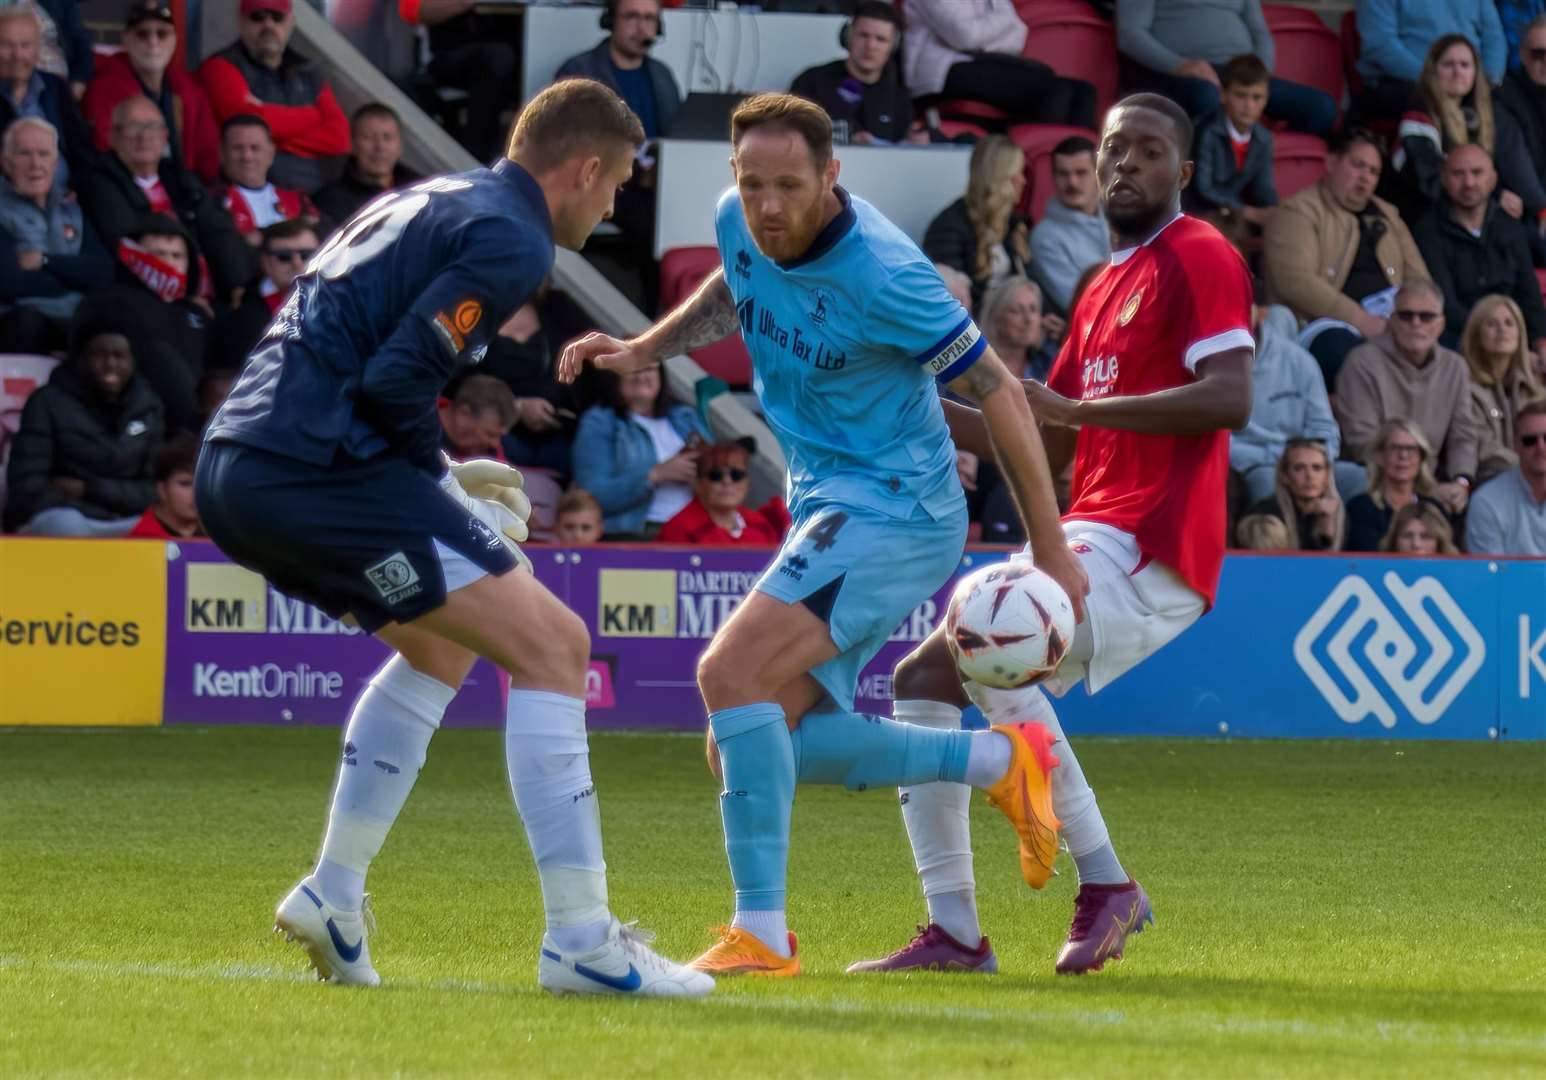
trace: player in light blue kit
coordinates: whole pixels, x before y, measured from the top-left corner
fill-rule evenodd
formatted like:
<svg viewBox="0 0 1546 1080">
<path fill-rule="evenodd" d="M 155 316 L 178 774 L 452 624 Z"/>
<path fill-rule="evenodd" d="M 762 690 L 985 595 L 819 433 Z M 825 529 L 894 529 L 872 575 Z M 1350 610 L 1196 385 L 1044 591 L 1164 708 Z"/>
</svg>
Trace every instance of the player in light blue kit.
<svg viewBox="0 0 1546 1080">
<path fill-rule="evenodd" d="M 1005 725 L 986 732 L 942 731 L 853 713 L 857 675 L 908 613 L 944 583 L 958 564 L 966 532 L 965 502 L 936 385 L 943 383 L 980 406 L 1043 569 L 1061 583 L 1078 608 L 1088 586 L 1062 539 L 1046 458 L 1023 392 L 915 244 L 871 206 L 836 185 L 840 165 L 832 157 L 830 121 L 820 107 L 788 94 L 762 94 L 743 102 L 732 118 L 734 190 L 719 201 L 716 226 L 722 264 L 685 303 L 627 343 L 596 332 L 568 345 L 560 359 L 559 377 L 572 380 L 587 361 L 610 370 L 634 370 L 713 342 L 740 328 L 754 363 L 755 389 L 788 461 L 793 531 L 753 591 L 717 634 L 699 663 L 698 677 L 723 773 L 721 812 L 737 904 L 733 923 L 692 966 L 718 974 L 795 975 L 801 966 L 783 914 L 789 821 L 795 782 L 840 783 L 855 789 L 946 778 L 984 788 L 1017 829 L 1023 875 L 1033 884 L 1044 882 L 1055 852 L 1057 821 L 1050 808 L 1051 739 L 1039 724 Z"/>
</svg>

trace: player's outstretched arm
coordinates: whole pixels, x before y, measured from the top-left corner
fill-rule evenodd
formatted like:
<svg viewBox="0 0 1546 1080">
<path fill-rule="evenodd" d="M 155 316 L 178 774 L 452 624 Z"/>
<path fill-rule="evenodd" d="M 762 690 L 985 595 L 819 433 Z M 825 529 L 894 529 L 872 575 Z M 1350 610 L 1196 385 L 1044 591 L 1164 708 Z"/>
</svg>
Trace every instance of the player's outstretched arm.
<svg viewBox="0 0 1546 1080">
<path fill-rule="evenodd" d="M 573 382 L 587 362 L 600 369 L 627 372 L 659 364 L 664 358 L 684 353 L 716 342 L 738 329 L 738 319 L 734 301 L 721 267 L 714 270 L 687 299 L 643 333 L 626 342 L 599 332 L 592 332 L 568 344 L 561 353 L 556 370 L 558 382 Z"/>
<path fill-rule="evenodd" d="M 993 453 L 1007 479 L 1029 539 L 1035 564 L 1060 584 L 1071 600 L 1077 619 L 1083 619 L 1083 599 L 1088 591 L 1088 580 L 1080 563 L 1068 548 L 1062 530 L 1047 456 L 1023 391 L 991 347 L 970 367 L 948 385 L 955 393 L 979 404 Z"/>
<path fill-rule="evenodd" d="M 1244 347 L 1226 350 L 1204 358 L 1197 366 L 1197 379 L 1189 384 L 1142 395 L 1128 395 L 1082 400 L 1068 399 L 1042 384 L 1031 381 L 1024 383 L 1024 392 L 1034 413 L 1044 422 L 1073 428 L 1088 426 L 1159 435 L 1195 435 L 1241 428 L 1249 421 L 1252 404 L 1252 351 Z"/>
</svg>

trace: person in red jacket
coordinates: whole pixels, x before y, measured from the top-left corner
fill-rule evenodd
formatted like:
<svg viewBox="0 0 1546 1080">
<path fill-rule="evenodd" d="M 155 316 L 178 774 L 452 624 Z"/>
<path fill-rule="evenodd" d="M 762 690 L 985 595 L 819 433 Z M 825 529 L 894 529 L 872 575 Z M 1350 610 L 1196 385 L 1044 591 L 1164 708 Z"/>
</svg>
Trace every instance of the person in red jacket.
<svg viewBox="0 0 1546 1080">
<path fill-rule="evenodd" d="M 198 440 L 191 435 L 167 443 L 157 455 L 154 472 L 156 500 L 143 514 L 126 536 L 130 538 L 147 538 L 169 540 L 203 538 L 205 534 L 198 517 L 194 494 L 193 474 L 199 446 Z"/>
<path fill-rule="evenodd" d="M 220 181 L 210 186 L 211 193 L 231 216 L 237 229 L 255 250 L 261 246 L 264 229 L 280 222 L 299 218 L 316 227 L 321 217 L 310 199 L 304 192 L 275 185 L 270 177 L 277 150 L 266 123 L 258 115 L 239 114 L 222 124 L 220 150 Z"/>
<path fill-rule="evenodd" d="M 215 179 L 219 170 L 219 135 L 211 107 L 203 89 L 191 75 L 172 63 L 177 41 L 172 12 L 166 0 L 141 0 L 130 7 L 126 17 L 122 52 L 105 58 L 99 58 L 81 104 L 98 151 L 108 151 L 112 140 L 112 111 L 122 100 L 143 95 L 159 107 L 169 130 L 171 155 L 207 183 Z"/>
<path fill-rule="evenodd" d="M 205 61 L 198 74 L 220 123 L 243 112 L 259 115 L 267 123 L 279 152 L 269 178 L 276 184 L 312 193 L 332 179 L 350 148 L 349 126 L 321 67 L 288 48 L 295 24 L 290 0 L 240 0 L 239 40 Z"/>
<path fill-rule="evenodd" d="M 753 439 L 744 438 L 715 444 L 699 454 L 693 500 L 680 512 L 664 524 L 656 538 L 657 542 L 722 546 L 777 546 L 790 526 L 790 516 L 781 499 L 776 496 L 758 510 L 743 506 L 749 487 L 749 459 L 756 446 Z"/>
</svg>

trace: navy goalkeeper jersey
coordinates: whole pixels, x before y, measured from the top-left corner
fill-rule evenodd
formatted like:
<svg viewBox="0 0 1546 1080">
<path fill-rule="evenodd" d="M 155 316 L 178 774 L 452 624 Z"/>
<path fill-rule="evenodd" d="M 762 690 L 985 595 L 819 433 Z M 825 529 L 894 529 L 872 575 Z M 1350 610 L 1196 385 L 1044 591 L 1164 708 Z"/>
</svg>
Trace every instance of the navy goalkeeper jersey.
<svg viewBox="0 0 1546 1080">
<path fill-rule="evenodd" d="M 542 192 L 531 176 L 517 164 L 503 159 L 493 167 L 432 179 L 372 201 L 317 252 L 273 319 L 230 394 L 211 422 L 205 439 L 242 443 L 320 466 L 332 462 L 340 452 L 361 461 L 391 451 L 438 475 L 440 426 L 436 410 L 437 396 L 459 363 L 479 361 L 501 324 L 537 290 L 554 263 L 551 220 Z"/>
</svg>

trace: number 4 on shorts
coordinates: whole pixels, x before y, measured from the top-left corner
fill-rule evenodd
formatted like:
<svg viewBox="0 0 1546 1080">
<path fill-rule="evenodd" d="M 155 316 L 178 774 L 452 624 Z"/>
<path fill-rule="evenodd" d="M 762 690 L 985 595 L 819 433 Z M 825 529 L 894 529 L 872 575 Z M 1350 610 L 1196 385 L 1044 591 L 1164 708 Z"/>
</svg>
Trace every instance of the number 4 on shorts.
<svg viewBox="0 0 1546 1080">
<path fill-rule="evenodd" d="M 838 532 L 848 520 L 847 512 L 838 511 L 823 518 L 812 528 L 807 537 L 813 542 L 813 551 L 820 553 L 833 546 Z"/>
</svg>

